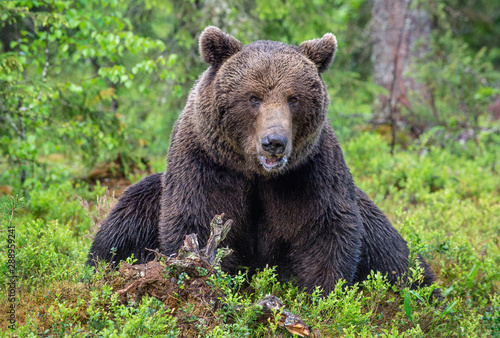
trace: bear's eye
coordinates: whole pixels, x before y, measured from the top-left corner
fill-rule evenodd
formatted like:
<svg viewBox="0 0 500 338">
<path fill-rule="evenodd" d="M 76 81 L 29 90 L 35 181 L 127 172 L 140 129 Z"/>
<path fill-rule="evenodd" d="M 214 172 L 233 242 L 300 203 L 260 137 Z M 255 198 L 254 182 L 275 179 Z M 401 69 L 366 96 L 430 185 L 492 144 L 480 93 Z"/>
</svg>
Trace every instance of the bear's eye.
<svg viewBox="0 0 500 338">
<path fill-rule="evenodd" d="M 258 104 L 262 101 L 261 100 L 260 98 L 255 96 L 251 96 L 250 98 L 250 102 L 253 104 Z"/>
<path fill-rule="evenodd" d="M 288 101 L 290 104 L 293 104 L 298 102 L 298 98 L 294 96 L 295 97 L 290 97 Z"/>
</svg>

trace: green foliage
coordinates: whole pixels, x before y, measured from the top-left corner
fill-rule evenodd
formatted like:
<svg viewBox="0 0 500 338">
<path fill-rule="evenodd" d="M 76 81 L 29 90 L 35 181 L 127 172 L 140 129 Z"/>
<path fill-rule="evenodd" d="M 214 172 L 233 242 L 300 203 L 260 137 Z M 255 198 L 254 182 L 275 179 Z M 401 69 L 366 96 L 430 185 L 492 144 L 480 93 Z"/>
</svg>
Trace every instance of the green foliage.
<svg viewBox="0 0 500 338">
<path fill-rule="evenodd" d="M 24 195 L 26 206 L 16 212 L 11 223 L 15 227 L 18 325 L 15 331 L 5 331 L 7 336 L 111 336 L 179 336 L 189 320 L 206 337 L 263 336 L 287 336 L 286 331 L 273 322 L 256 323 L 261 311 L 251 305 L 270 293 L 280 297 L 287 309 L 327 337 L 500 336 L 500 219 L 498 159 L 500 155 L 498 127 L 487 108 L 499 95 L 498 5 L 492 0 L 460 0 L 420 2 L 432 18 L 432 32 L 426 54 L 417 60 L 413 77 L 427 89 L 428 95 L 409 94 L 413 109 L 402 112 L 408 130 L 402 131 L 406 149 L 397 148 L 393 157 L 383 131 L 367 132 L 366 124 L 372 116 L 374 98 L 385 91 L 372 83 L 371 44 L 369 37 L 370 1 L 236 1 L 157 1 L 42 0 L 38 1 L 0 1 L 0 203 L 10 203 L 9 193 Z M 207 68 L 199 59 L 197 42 L 200 31 L 212 23 L 246 43 L 262 38 L 297 44 L 333 31 L 340 45 L 332 71 L 323 74 L 332 102 L 328 115 L 340 139 L 356 183 L 373 198 L 408 242 L 412 257 L 410 281 L 418 281 L 421 269 L 413 258 L 423 255 L 439 277 L 436 286 L 409 290 L 405 283 L 393 288 L 380 273 L 372 273 L 364 283 L 347 288 L 341 281 L 328 296 L 319 289 L 308 295 L 293 282 L 277 281 L 275 268 L 265 269 L 250 277 L 242 272 L 233 276 L 221 272 L 208 278 L 208 285 L 222 294 L 217 304 L 207 304 L 217 321 L 209 326 L 195 304 L 183 301 L 174 309 L 149 296 L 127 306 L 119 300 L 111 282 L 118 275 L 103 266 L 95 273 L 84 265 L 90 244 L 90 223 L 77 196 L 92 204 L 106 189 L 96 180 L 80 180 L 99 162 L 120 161 L 124 177 L 137 182 L 145 173 L 127 171 L 133 164 L 144 170 L 143 157 L 155 173 L 164 170 L 169 134 L 195 79 Z M 0 313 L 8 306 L 4 278 L 0 282 Z M 446 304 L 434 304 L 431 295 L 437 286 L 442 290 Z M 8 274 L 7 255 L 0 255 L 0 275 Z M 190 282 L 188 274 L 178 277 L 180 291 Z M 411 139 L 409 130 L 424 125 L 417 140 Z M 190 316 L 180 320 L 174 315 L 175 310 Z M 5 244 L 8 231 L 0 231 L 0 240 Z M 7 207 L 4 230 L 11 218 Z"/>
<path fill-rule="evenodd" d="M 0 55 L 0 74 L 1 130 L 0 146 L 4 169 L 2 179 L 32 189 L 33 179 L 43 181 L 53 165 L 45 159 L 62 154 L 66 163 L 76 161 L 87 168 L 99 161 L 110 161 L 120 155 L 125 168 L 142 157 L 146 146 L 149 154 L 166 154 L 168 134 L 185 101 L 192 82 L 205 68 L 197 54 L 197 36 L 207 24 L 216 24 L 246 42 L 261 38 L 280 40 L 297 44 L 307 39 L 315 38 L 329 31 L 335 32 L 341 44 L 341 52 L 337 59 L 337 77 L 345 77 L 345 83 L 332 82 L 332 75 L 326 75 L 334 94 L 349 91 L 359 99 L 357 106 L 350 100 L 338 99 L 335 112 L 349 113 L 363 107 L 363 113 L 367 115 L 376 88 L 362 81 L 358 70 L 354 70 L 348 56 L 365 50 L 363 43 L 347 32 L 360 29 L 369 19 L 366 2 L 362 1 L 329 3 L 325 1 L 303 2 L 252 2 L 228 1 L 221 7 L 209 2 L 196 2 L 177 1 L 167 2 L 149 1 L 145 3 L 133 0 L 108 2 L 43 0 L 35 2 L 4 2 L 0 4 L 1 21 L 0 28 L 6 37 L 2 41 L 4 53 Z M 368 73 L 369 65 L 366 56 L 361 72 Z M 358 19 L 349 14 L 359 10 L 362 16 Z M 252 27 L 263 27 L 259 32 L 252 33 Z M 149 130 L 148 134 L 142 134 L 140 130 Z M 75 168 L 68 166 L 67 170 L 74 172 Z"/>
<path fill-rule="evenodd" d="M 374 98 L 383 93 L 382 89 L 371 82 L 370 43 L 367 32 L 370 15 L 370 3 L 366 1 L 243 1 L 229 0 L 221 2 L 197 1 L 144 1 L 131 0 L 107 2 L 42 0 L 36 1 L 0 2 L 0 29 L 2 33 L 0 62 L 0 181 L 28 191 L 38 182 L 48 185 L 55 166 L 61 166 L 72 175 L 82 175 L 98 162 L 115 160 L 119 154 L 126 176 L 130 165 L 141 163 L 141 157 L 165 155 L 168 148 L 168 135 L 194 81 L 206 67 L 198 57 L 197 38 L 202 29 L 212 23 L 247 43 L 259 39 L 273 39 L 295 44 L 332 32 L 336 34 L 339 46 L 333 71 L 323 74 L 332 99 L 329 116 L 341 139 L 351 138 L 355 126 L 371 119 Z M 412 75 L 428 89 L 430 96 L 417 95 L 412 99 L 413 109 L 404 114 L 408 128 L 421 127 L 422 121 L 431 132 L 424 141 L 429 144 L 461 147 L 455 140 L 472 138 L 483 147 L 500 142 L 487 113 L 487 106 L 498 94 L 498 74 L 493 67 L 498 50 L 471 43 L 464 23 L 457 32 L 453 19 L 454 11 L 462 11 L 480 26 L 478 16 L 462 8 L 460 1 L 445 3 L 432 2 L 423 4 L 436 23 L 427 54 L 418 61 L 417 73 Z M 493 46 L 486 38 L 496 27 L 486 23 L 482 28 L 486 46 Z M 491 9 L 491 5 L 487 0 L 469 5 L 472 10 Z M 494 20 L 496 13 L 489 14 Z"/>
<path fill-rule="evenodd" d="M 490 48 L 473 43 L 475 48 L 471 48 L 468 37 L 457 34 L 456 23 L 456 16 L 459 11 L 468 12 L 460 1 L 441 2 L 437 1 L 427 2 L 423 0 L 422 4 L 433 17 L 433 28 L 429 41 L 420 41 L 426 46 L 427 52 L 421 57 L 413 61 L 415 72 L 410 75 L 422 86 L 421 90 L 411 93 L 412 108 L 406 112 L 405 116 L 410 127 L 417 126 L 425 124 L 425 129 L 430 131 L 427 140 L 442 146 L 451 144 L 450 139 L 463 143 L 469 139 L 491 141 L 486 143 L 494 144 L 499 141 L 497 136 L 494 140 L 490 140 L 491 128 L 499 125 L 492 123 L 487 107 L 500 95 L 500 74 L 495 68 L 495 59 L 498 67 L 498 48 Z M 485 4 L 486 0 L 477 3 Z"/>
<path fill-rule="evenodd" d="M 137 129 L 126 124 L 118 106 L 117 98 L 121 90 L 131 87 L 135 80 L 141 86 L 147 85 L 147 75 L 155 69 L 157 64 L 163 64 L 167 61 L 159 54 L 164 48 L 163 42 L 134 34 L 132 24 L 126 16 L 127 3 L 115 1 L 104 3 L 96 1 L 33 1 L 1 2 L 2 28 L 6 38 L 2 40 L 4 53 L 0 55 L 0 97 L 2 117 L 0 145 L 1 154 L 10 166 L 5 175 L 13 182 L 15 175 L 21 175 L 21 184 L 31 188 L 33 183 L 25 178 L 42 178 L 36 170 L 42 165 L 41 157 L 56 153 L 64 153 L 69 160 L 79 159 L 88 164 L 119 153 L 125 158 L 138 156 L 130 150 L 138 146 Z"/>
<path fill-rule="evenodd" d="M 18 224 L 16 231 L 16 272 L 21 279 L 30 284 L 37 284 L 49 279 L 61 280 L 74 279 L 74 274 L 81 271 L 82 264 L 85 260 L 85 253 L 81 249 L 83 242 L 83 238 L 75 238 L 70 230 L 61 226 L 57 221 L 52 221 L 47 223 L 40 220 L 28 221 L 23 225 L 24 231 L 20 231 Z M 3 275 L 7 275 L 6 255 L 0 256 L 0 269 Z"/>
<path fill-rule="evenodd" d="M 447 20 L 441 24 L 453 26 L 453 31 L 465 41 L 470 46 L 477 50 L 479 50 L 485 47 L 495 52 L 496 54 L 494 62 L 497 67 L 500 62 L 500 50 L 495 42 L 500 33 L 500 25 L 497 24 L 500 20 L 500 13 L 496 1 L 486 0 L 447 0 L 445 5 L 449 6 L 445 10 L 448 14 Z"/>
<path fill-rule="evenodd" d="M 494 87 L 499 79 L 498 73 L 494 72 L 490 54 L 485 47 L 477 52 L 471 51 L 465 43 L 453 39 L 451 32 L 447 30 L 443 35 L 436 33 L 431 41 L 431 51 L 418 63 L 422 64 L 416 77 L 421 82 L 426 84 L 436 105 L 424 105 L 418 115 L 428 121 L 434 121 L 435 124 L 447 127 L 453 130 L 461 130 L 465 127 L 479 128 L 485 117 L 486 107 L 496 95 L 500 93 L 499 89 Z M 437 58 L 435 50 L 441 50 Z"/>
<path fill-rule="evenodd" d="M 458 332 L 460 337 L 498 335 L 500 274 L 500 247 L 498 243 L 500 216 L 498 173 L 490 169 L 495 157 L 491 153 L 455 154 L 445 149 L 431 148 L 423 157 L 419 146 L 411 151 L 399 151 L 392 157 L 383 151 L 389 147 L 380 135 L 365 132 L 344 145 L 347 158 L 358 184 L 376 200 L 408 242 L 413 257 L 420 254 L 428 261 L 438 277 L 437 285 L 446 297 L 445 305 L 435 303 L 431 295 L 436 286 L 410 289 L 403 285 L 395 287 L 389 285 L 380 273 L 372 273 L 364 283 L 347 288 L 341 281 L 332 293 L 325 295 L 318 288 L 310 295 L 298 289 L 294 282 L 277 281 L 274 268 L 265 269 L 250 277 L 244 272 L 231 276 L 222 272 L 209 277 L 209 286 L 222 294 L 213 314 L 218 323 L 207 327 L 202 316 L 191 303 L 179 303 L 180 307 L 206 336 L 213 337 L 286 335 L 286 331 L 273 323 L 258 323 L 259 308 L 251 305 L 270 293 L 279 297 L 288 310 L 325 336 L 368 337 L 378 335 L 391 337 L 438 336 Z M 61 184 L 60 188 L 37 186 L 28 205 L 13 217 L 16 233 L 18 285 L 24 285 L 19 294 L 19 326 L 12 334 L 24 336 L 37 332 L 57 336 L 83 336 L 88 332 L 104 336 L 159 335 L 176 336 L 184 324 L 170 314 L 172 309 L 150 297 L 127 307 L 119 301 L 112 286 L 92 283 L 92 273 L 84 264 L 91 241 L 86 235 L 89 226 L 72 195 L 77 194 L 93 201 L 98 190 L 90 193 L 87 185 L 74 186 Z M 94 277 L 108 282 L 117 276 L 101 268 Z M 421 268 L 413 263 L 409 282 L 418 280 Z M 5 254 L 0 262 L 1 274 L 7 273 Z M 5 294 L 0 293 L 0 308 L 7 306 Z M 189 281 L 185 278 L 178 278 L 181 284 Z M 433 171 L 438 178 L 428 178 Z"/>
<path fill-rule="evenodd" d="M 46 308 L 45 315 L 51 325 L 39 334 L 61 337 L 74 336 L 83 337 L 91 333 L 107 337 L 149 337 L 153 336 L 172 337 L 177 337 L 179 331 L 176 320 L 169 315 L 162 303 L 154 298 L 146 297 L 135 307 L 128 307 L 119 303 L 116 294 L 112 292 L 110 287 L 104 286 L 99 290 L 90 291 L 90 299 L 85 299 L 84 295 L 79 295 L 74 303 L 70 303 L 63 295 L 56 295 L 50 306 Z M 20 328 L 19 333 L 29 334 L 31 332 Z M 87 326 L 80 323 L 84 317 L 87 321 Z M 34 321 L 35 317 L 31 316 L 26 321 Z"/>
<path fill-rule="evenodd" d="M 491 329 L 491 336 L 496 337 L 500 336 L 500 295 L 496 294 L 491 297 L 491 306 L 485 314 L 484 313 L 483 319 L 487 328 Z"/>
<path fill-rule="evenodd" d="M 87 312 L 89 316 L 89 325 L 93 330 L 101 335 L 108 337 L 149 337 L 152 335 L 161 335 L 165 337 L 176 337 L 178 333 L 176 326 L 176 320 L 167 314 L 167 310 L 163 305 L 163 303 L 154 298 L 145 297 L 137 307 L 128 307 L 118 302 L 117 294 L 112 292 L 110 287 L 105 286 L 100 290 L 96 290 L 92 292 L 89 306 L 87 308 Z M 108 309 L 108 311 L 103 311 L 103 307 Z"/>
</svg>

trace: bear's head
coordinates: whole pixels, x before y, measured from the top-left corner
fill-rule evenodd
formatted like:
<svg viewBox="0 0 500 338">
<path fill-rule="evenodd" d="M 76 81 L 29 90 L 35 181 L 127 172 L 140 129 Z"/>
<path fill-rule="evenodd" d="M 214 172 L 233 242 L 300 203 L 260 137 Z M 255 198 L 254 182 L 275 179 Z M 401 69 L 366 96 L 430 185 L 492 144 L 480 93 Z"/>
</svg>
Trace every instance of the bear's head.
<svg viewBox="0 0 500 338">
<path fill-rule="evenodd" d="M 200 51 L 203 61 L 211 66 L 202 76 L 194 93 L 199 132 L 203 133 L 210 149 L 217 148 L 221 163 L 234 169 L 266 176 L 283 173 L 303 163 L 314 151 L 325 121 L 329 99 L 326 88 L 320 74 L 328 69 L 334 57 L 337 44 L 335 36 L 329 33 L 318 39 L 306 41 L 297 46 L 271 41 L 258 41 L 244 46 L 241 42 L 215 27 L 208 27 L 202 33 L 200 39 Z"/>
</svg>

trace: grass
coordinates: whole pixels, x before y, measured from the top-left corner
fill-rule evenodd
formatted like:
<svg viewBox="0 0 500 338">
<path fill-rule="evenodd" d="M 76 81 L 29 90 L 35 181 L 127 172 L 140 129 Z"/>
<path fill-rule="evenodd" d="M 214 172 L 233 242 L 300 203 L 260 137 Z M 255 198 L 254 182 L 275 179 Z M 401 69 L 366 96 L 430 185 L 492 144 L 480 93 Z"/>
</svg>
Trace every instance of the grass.
<svg viewBox="0 0 500 338">
<path fill-rule="evenodd" d="M 0 321 L 1 335 L 8 337 L 94 337 L 205 336 L 209 337 L 262 336 L 289 337 L 289 333 L 274 323 L 258 323 L 259 309 L 248 305 L 268 294 L 277 295 L 288 309 L 324 337 L 485 337 L 500 337 L 500 175 L 496 166 L 500 153 L 500 148 L 486 149 L 475 143 L 443 149 L 416 145 L 406 150 L 399 150 L 391 157 L 386 140 L 374 133 L 364 132 L 342 145 L 357 185 L 367 192 L 388 216 L 407 241 L 413 254 L 420 254 L 426 258 L 438 277 L 437 285 L 446 297 L 444 305 L 429 301 L 433 286 L 414 290 L 388 285 L 380 274 L 373 274 L 362 284 L 346 288 L 340 282 L 331 294 L 323 295 L 319 289 L 311 294 L 303 293 L 293 282 L 286 283 L 278 282 L 273 268 L 268 268 L 251 277 L 242 272 L 235 277 L 220 273 L 205 279 L 200 287 L 215 290 L 222 296 L 203 305 L 179 294 L 174 307 L 147 295 L 138 301 L 124 301 L 117 296 L 113 281 L 116 273 L 104 270 L 95 275 L 84 263 L 91 241 L 91 221 L 77 196 L 91 204 L 91 212 L 102 216 L 102 200 L 96 204 L 97 197 L 106 194 L 102 185 L 92 186 L 67 176 L 65 166 L 54 169 L 51 184 L 37 184 L 26 198 L 26 204 L 14 217 L 16 241 L 16 327 L 11 331 L 6 320 Z M 0 281 L 0 313 L 8 313 L 7 277 Z M 4 253 L 0 257 L 0 275 L 8 276 L 8 257 Z M 7 231 L 1 231 L 0 236 L 2 243 L 7 242 Z M 6 195 L 0 197 L 2 204 L 10 202 Z M 179 282 L 188 284 L 192 282 L 187 278 Z M 163 167 L 158 160 L 153 167 Z M 7 217 L 2 229 L 7 229 Z"/>
</svg>

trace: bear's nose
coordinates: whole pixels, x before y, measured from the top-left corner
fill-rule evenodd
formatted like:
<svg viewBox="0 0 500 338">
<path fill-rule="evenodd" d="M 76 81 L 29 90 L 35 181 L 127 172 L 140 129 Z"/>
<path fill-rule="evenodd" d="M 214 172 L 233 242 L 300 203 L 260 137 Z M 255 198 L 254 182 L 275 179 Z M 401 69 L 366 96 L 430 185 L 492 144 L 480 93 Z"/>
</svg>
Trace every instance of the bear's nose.
<svg viewBox="0 0 500 338">
<path fill-rule="evenodd" d="M 262 147 L 265 151 L 270 153 L 274 155 L 282 154 L 285 150 L 287 143 L 287 138 L 281 135 L 275 134 L 270 134 L 270 135 L 263 137 L 261 143 Z"/>
</svg>

